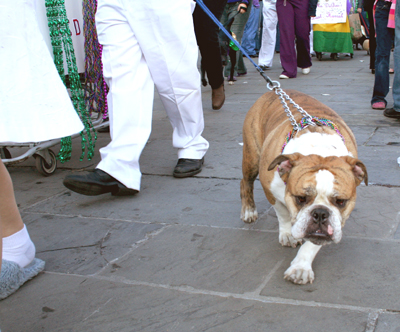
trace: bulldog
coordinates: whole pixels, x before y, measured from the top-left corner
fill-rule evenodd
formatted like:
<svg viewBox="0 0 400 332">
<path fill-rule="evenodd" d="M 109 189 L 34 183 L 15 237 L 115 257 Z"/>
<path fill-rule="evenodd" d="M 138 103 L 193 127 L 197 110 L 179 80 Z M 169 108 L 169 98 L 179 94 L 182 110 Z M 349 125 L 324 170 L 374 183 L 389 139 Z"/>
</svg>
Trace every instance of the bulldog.
<svg viewBox="0 0 400 332">
<path fill-rule="evenodd" d="M 320 120 L 318 125 L 310 125 L 298 131 L 293 131 L 293 127 L 276 93 L 271 91 L 259 98 L 246 115 L 243 128 L 243 155 L 242 168 L 243 178 L 240 184 L 241 204 L 241 219 L 246 223 L 254 223 L 258 217 L 253 194 L 254 182 L 258 176 L 266 196 L 268 200 L 274 208 L 279 222 L 279 242 L 284 246 L 301 246 L 296 256 L 284 274 L 284 278 L 296 284 L 312 283 L 315 279 L 311 264 L 322 246 L 333 242 L 338 243 L 342 237 L 342 229 L 356 203 L 356 188 L 363 180 L 368 186 L 368 177 L 366 167 L 357 157 L 357 149 L 355 137 L 341 117 L 330 108 L 308 95 L 292 90 L 286 90 L 287 94 L 310 115 Z M 296 110 L 291 110 L 298 124 L 303 116 Z M 295 134 L 289 137 L 292 130 Z"/>
</svg>

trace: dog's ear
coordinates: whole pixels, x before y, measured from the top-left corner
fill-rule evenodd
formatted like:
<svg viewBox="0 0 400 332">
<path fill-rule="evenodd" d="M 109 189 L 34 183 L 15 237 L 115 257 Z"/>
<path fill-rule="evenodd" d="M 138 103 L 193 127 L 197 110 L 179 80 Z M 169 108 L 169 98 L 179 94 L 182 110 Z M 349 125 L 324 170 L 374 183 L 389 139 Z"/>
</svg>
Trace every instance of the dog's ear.
<svg viewBox="0 0 400 332">
<path fill-rule="evenodd" d="M 298 160 L 304 157 L 302 154 L 298 153 L 292 153 L 294 154 L 283 155 L 285 154 L 280 155 L 274 159 L 270 165 L 269 164 L 268 171 L 274 170 L 273 169 L 278 165 L 279 165 L 278 172 L 281 177 L 289 173 L 295 164 Z"/>
<path fill-rule="evenodd" d="M 355 177 L 357 186 L 358 186 L 363 180 L 366 185 L 368 185 L 368 175 L 366 167 L 361 161 L 355 158 L 349 156 L 346 156 L 342 157 L 352 168 L 353 173 Z"/>
</svg>

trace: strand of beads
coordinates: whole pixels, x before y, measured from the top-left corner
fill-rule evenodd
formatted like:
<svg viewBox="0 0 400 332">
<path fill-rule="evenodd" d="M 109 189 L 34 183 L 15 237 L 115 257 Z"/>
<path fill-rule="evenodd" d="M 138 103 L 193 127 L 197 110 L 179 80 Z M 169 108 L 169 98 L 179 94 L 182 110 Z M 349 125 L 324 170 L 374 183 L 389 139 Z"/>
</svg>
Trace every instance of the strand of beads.
<svg viewBox="0 0 400 332">
<path fill-rule="evenodd" d="M 108 107 L 106 98 L 107 92 L 107 87 L 103 75 L 103 68 L 101 59 L 102 53 L 102 45 L 99 44 L 98 38 L 95 26 L 95 15 L 97 8 L 97 0 L 83 0 L 83 13 L 85 44 L 85 83 L 87 107 L 90 114 L 94 111 L 101 112 L 103 120 L 107 118 Z"/>
<path fill-rule="evenodd" d="M 90 115 L 86 108 L 84 98 L 84 92 L 81 85 L 76 62 L 75 54 L 72 43 L 71 32 L 68 25 L 69 21 L 67 17 L 64 0 L 47 0 L 45 2 L 52 47 L 53 47 L 54 61 L 58 72 L 64 84 L 67 85 L 64 69 L 63 53 L 65 56 L 69 81 L 69 87 L 73 106 L 80 117 L 85 129 L 80 133 L 81 137 L 82 152 L 80 160 L 83 160 L 87 145 L 87 157 L 90 161 L 94 154 L 94 149 L 97 138 L 97 134 L 94 129 L 90 117 Z M 57 157 L 62 163 L 71 159 L 72 144 L 71 137 L 61 139 L 61 148 Z"/>
</svg>

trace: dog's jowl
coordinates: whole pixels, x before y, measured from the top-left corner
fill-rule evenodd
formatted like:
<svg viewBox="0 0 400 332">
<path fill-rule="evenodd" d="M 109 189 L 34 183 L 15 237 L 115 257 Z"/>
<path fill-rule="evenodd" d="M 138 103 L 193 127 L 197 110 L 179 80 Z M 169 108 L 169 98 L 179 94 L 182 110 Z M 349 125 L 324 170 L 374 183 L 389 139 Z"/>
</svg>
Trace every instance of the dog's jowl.
<svg viewBox="0 0 400 332">
<path fill-rule="evenodd" d="M 321 246 L 332 242 L 337 243 L 341 240 L 343 226 L 354 208 L 356 200 L 356 187 L 363 181 L 368 184 L 367 170 L 363 163 L 357 159 L 357 147 L 354 135 L 341 117 L 328 107 L 310 96 L 293 90 L 287 90 L 288 95 L 312 116 L 314 125 L 305 125 L 301 131 L 293 131 L 293 127 L 277 95 L 273 92 L 266 93 L 255 103 L 246 116 L 243 129 L 243 156 L 242 167 L 243 177 L 240 190 L 242 203 L 241 218 L 246 223 L 253 223 L 258 217 L 253 194 L 254 182 L 258 175 L 268 201 L 274 206 L 279 222 L 279 242 L 284 246 L 301 246 L 295 258 L 284 274 L 284 278 L 298 284 L 312 283 L 314 279 L 312 263 Z M 301 112 L 292 111 L 297 123 L 303 124 Z"/>
</svg>

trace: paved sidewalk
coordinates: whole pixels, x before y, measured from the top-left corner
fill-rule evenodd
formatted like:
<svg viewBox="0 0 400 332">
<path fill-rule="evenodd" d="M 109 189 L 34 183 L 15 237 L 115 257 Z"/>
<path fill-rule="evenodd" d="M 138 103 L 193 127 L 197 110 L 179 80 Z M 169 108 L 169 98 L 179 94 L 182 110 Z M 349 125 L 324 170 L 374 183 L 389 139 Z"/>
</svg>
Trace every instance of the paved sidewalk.
<svg viewBox="0 0 400 332">
<path fill-rule="evenodd" d="M 311 73 L 291 80 L 280 80 L 283 89 L 296 89 L 312 96 L 336 110 L 352 128 L 358 141 L 359 157 L 367 166 L 370 186 L 359 186 L 357 206 L 345 227 L 342 242 L 322 248 L 313 265 L 316 278 L 313 284 L 299 286 L 284 280 L 283 273 L 298 250 L 282 247 L 278 241 L 278 221 L 257 180 L 255 196 L 260 218 L 254 225 L 245 225 L 240 219 L 239 183 L 241 176 L 242 125 L 246 112 L 267 89 L 264 81 L 247 59 L 248 75 L 239 78 L 234 85 L 225 85 L 227 98 L 224 107 L 218 111 L 211 110 L 211 90 L 209 86 L 202 88 L 206 128 L 203 135 L 211 142 L 203 171 L 194 178 L 176 179 L 171 176 L 176 160 L 176 152 L 171 146 L 172 129 L 159 99 L 155 99 L 153 132 L 141 159 L 143 176 L 141 192 L 135 197 L 113 197 L 109 195 L 89 197 L 76 194 L 63 187 L 62 180 L 67 174 L 86 168 L 94 168 L 99 160 L 99 154 L 91 161 L 79 162 L 79 139 L 74 139 L 74 160 L 58 167 L 56 173 L 49 177 L 42 177 L 34 167 L 33 158 L 9 169 L 14 182 L 18 204 L 37 249 L 37 257 L 46 261 L 45 272 L 28 282 L 17 292 L 0 303 L 0 325 L 2 332 L 71 331 L 127 331 L 166 332 L 210 331 L 349 332 L 400 332 L 400 169 L 396 161 L 400 154 L 400 121 L 385 118 L 381 111 L 371 110 L 370 103 L 374 77 L 368 68 L 369 58 L 364 51 L 356 51 L 353 59 L 343 57 L 334 62 L 325 54 L 323 61 L 314 60 Z M 277 79 L 281 71 L 277 54 L 272 68 L 267 74 L 273 79 Z M 96 150 L 109 142 L 109 134 L 100 133 Z M 390 91 L 389 107 L 393 99 Z"/>
</svg>

